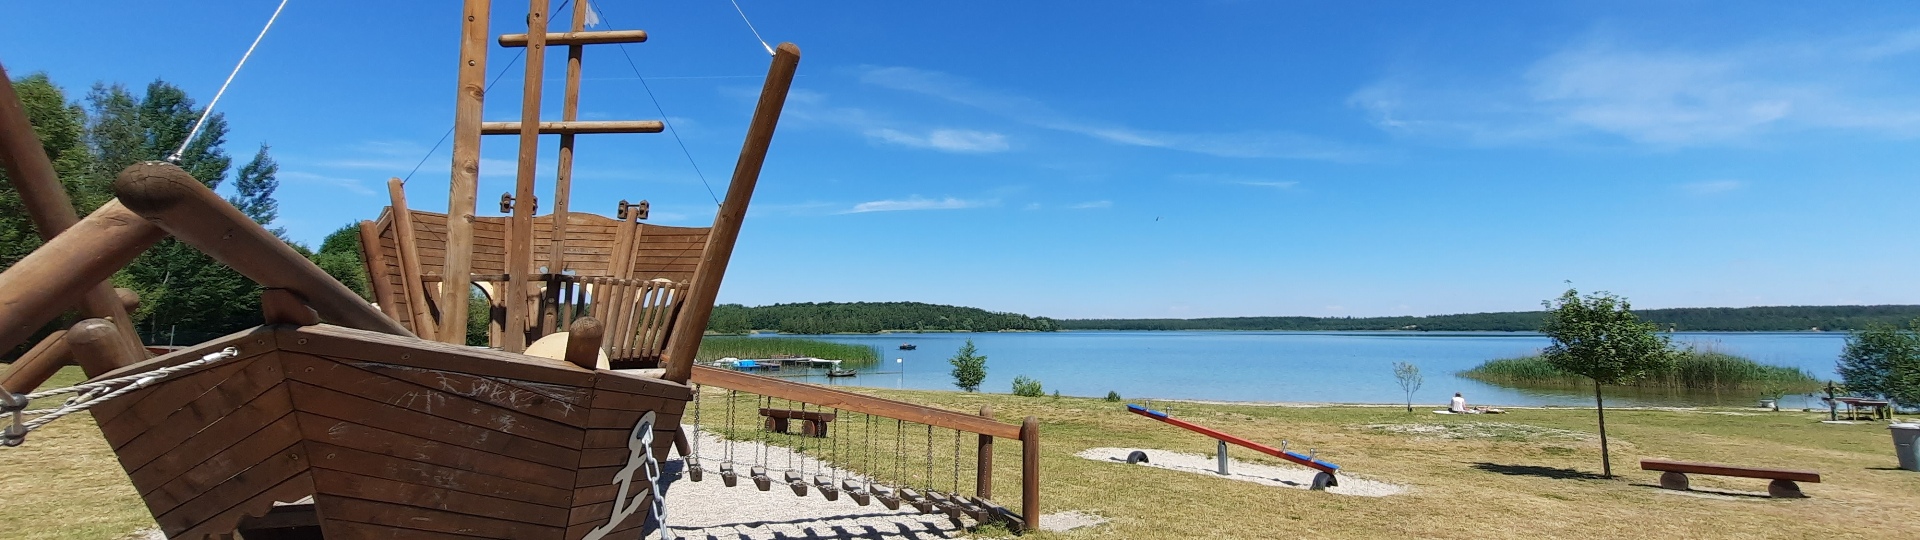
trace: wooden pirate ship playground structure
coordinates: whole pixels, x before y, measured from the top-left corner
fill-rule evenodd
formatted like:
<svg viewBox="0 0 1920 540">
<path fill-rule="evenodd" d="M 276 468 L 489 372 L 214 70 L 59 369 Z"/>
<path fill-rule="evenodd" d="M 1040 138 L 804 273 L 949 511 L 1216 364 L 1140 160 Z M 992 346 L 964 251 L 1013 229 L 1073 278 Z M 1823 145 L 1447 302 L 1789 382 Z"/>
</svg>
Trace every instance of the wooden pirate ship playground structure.
<svg viewBox="0 0 1920 540">
<path fill-rule="evenodd" d="M 46 244 L 0 274 L 0 347 L 15 348 L 70 308 L 84 319 L 41 340 L 0 378 L 4 445 L 31 444 L 29 432 L 69 414 L 90 413 L 163 532 L 170 538 L 635 538 L 669 527 L 661 488 L 677 476 L 838 500 L 945 514 L 958 523 L 1005 521 L 1017 528 L 1036 526 L 1039 517 L 1038 422 L 1016 424 L 838 390 L 695 365 L 694 361 L 800 57 L 792 43 L 768 48 L 772 62 L 729 186 L 710 228 L 646 225 L 647 203 L 621 204 L 613 218 L 571 211 L 570 181 L 576 135 L 660 132 L 661 121 L 578 121 L 581 50 L 590 45 L 643 42 L 645 31 L 586 31 L 587 2 L 574 2 L 568 32 L 550 31 L 548 0 L 529 1 L 527 33 L 497 36 L 499 45 L 526 49 L 521 119 L 482 122 L 491 1 L 464 1 L 449 208 L 445 214 L 410 210 L 397 180 L 391 184 L 392 205 L 359 229 L 374 302 L 356 295 L 175 165 L 139 162 L 118 174 L 114 199 L 81 220 L 73 209 L 10 85 L 0 85 L 0 157 Z M 262 285 L 262 326 L 151 357 L 129 324 L 133 295 L 106 284 L 111 275 L 169 235 Z M 480 139 L 489 135 L 518 135 L 517 181 L 500 218 L 475 217 Z M 996 439 L 1019 439 L 1019 512 L 997 502 L 992 490 Z M 539 118 L 546 47 L 568 47 L 563 113 L 558 122 Z M 548 214 L 538 215 L 533 178 L 544 135 L 558 135 L 558 172 Z M 466 347 L 469 298 L 477 288 L 489 301 L 488 348 Z M 67 362 L 77 363 L 91 379 L 76 387 L 35 391 Z M 80 395 L 50 409 L 28 410 L 65 391 Z M 784 463 L 768 457 L 766 446 L 786 446 Z M 749 442 L 763 451 L 735 452 Z M 663 467 L 677 453 L 680 467 Z"/>
</svg>

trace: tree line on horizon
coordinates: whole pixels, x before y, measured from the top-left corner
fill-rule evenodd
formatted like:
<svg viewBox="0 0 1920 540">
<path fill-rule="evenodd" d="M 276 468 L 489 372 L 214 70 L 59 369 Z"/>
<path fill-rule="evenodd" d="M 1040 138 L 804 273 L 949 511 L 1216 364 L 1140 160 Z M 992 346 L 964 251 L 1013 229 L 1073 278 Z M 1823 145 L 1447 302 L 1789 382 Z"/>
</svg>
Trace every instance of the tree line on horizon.
<svg viewBox="0 0 1920 540">
<path fill-rule="evenodd" d="M 1059 319 L 1054 321 L 1061 330 L 1242 330 L 1311 331 L 1537 331 L 1545 320 L 1546 312 L 1528 311 L 1422 316 L 1363 317 L 1247 317 L 1172 319 Z M 1736 308 L 1674 308 L 1637 311 L 1641 319 L 1663 330 L 1680 331 L 1839 331 L 1861 330 L 1876 325 L 1898 325 L 1920 317 L 1920 305 L 1875 305 L 1871 306 L 1779 306 Z"/>
<path fill-rule="evenodd" d="M 750 307 L 738 304 L 715 305 L 708 331 L 724 334 L 743 334 L 752 331 L 774 331 L 793 334 L 874 333 L 889 331 L 934 332 L 1053 331 L 1059 329 L 1056 320 L 1013 313 L 992 312 L 977 308 L 910 302 L 835 302 L 813 303 L 809 302 Z"/>
</svg>

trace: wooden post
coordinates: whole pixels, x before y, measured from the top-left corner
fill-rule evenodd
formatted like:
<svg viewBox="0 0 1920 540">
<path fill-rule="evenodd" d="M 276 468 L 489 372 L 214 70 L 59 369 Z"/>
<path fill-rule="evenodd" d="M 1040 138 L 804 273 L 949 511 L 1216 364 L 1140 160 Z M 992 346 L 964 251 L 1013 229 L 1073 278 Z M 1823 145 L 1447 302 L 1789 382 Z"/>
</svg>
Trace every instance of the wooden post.
<svg viewBox="0 0 1920 540">
<path fill-rule="evenodd" d="M 565 359 L 570 363 L 589 370 L 597 369 L 601 346 L 604 335 L 604 326 L 594 317 L 580 317 L 569 326 L 565 354 Z"/>
<path fill-rule="evenodd" d="M 401 319 L 399 308 L 398 293 L 392 290 L 391 282 L 385 277 L 386 271 L 385 263 L 380 257 L 378 232 L 376 222 L 364 220 L 359 223 L 363 260 L 374 300 L 386 316 L 397 321 Z"/>
<path fill-rule="evenodd" d="M 400 262 L 402 279 L 414 331 L 423 339 L 434 340 L 437 333 L 436 322 L 426 301 L 425 284 L 420 278 L 423 274 L 420 267 L 418 250 L 412 218 L 405 196 L 404 184 L 400 178 L 394 177 L 387 182 L 390 198 L 390 206 L 397 253 Z"/>
<path fill-rule="evenodd" d="M 110 321 L 91 317 L 76 324 L 64 336 L 72 352 L 83 364 L 90 363 L 102 365 L 131 365 L 146 357 L 144 350 L 134 351 L 119 336 L 117 327 Z"/>
<path fill-rule="evenodd" d="M 437 335 L 444 342 L 464 346 L 466 337 L 474 240 L 472 227 L 475 214 L 480 143 L 480 128 L 486 81 L 486 61 L 489 34 L 490 0 L 464 0 L 451 171 L 446 244 L 440 305 L 443 311 Z"/>
<path fill-rule="evenodd" d="M 777 47 L 726 196 L 716 216 L 691 285 L 692 289 L 669 339 L 670 349 L 663 360 L 667 365 L 665 379 L 685 383 L 691 375 L 693 358 L 708 324 L 716 298 L 776 127 L 800 58 L 800 49 L 792 43 L 782 43 Z"/>
<path fill-rule="evenodd" d="M 301 326 L 310 326 L 319 324 L 320 320 L 318 314 L 306 304 L 305 300 L 292 291 L 285 289 L 268 289 L 263 291 L 261 299 L 264 323 L 269 325 L 286 324 Z"/>
<path fill-rule="evenodd" d="M 1021 430 L 1023 471 L 1022 476 L 1022 515 L 1027 530 L 1038 530 L 1040 526 L 1040 458 L 1039 423 L 1036 417 L 1029 416 L 1022 422 Z"/>
<path fill-rule="evenodd" d="M 565 253 L 565 244 L 568 221 L 566 217 L 570 206 L 570 187 L 575 137 L 573 133 L 560 134 L 559 152 L 552 211 L 553 222 L 550 244 L 549 273 L 562 274 L 566 268 Z M 583 44 L 570 44 L 568 48 L 565 85 L 563 99 L 562 122 L 577 121 L 582 59 L 584 48 Z M 585 0 L 579 0 L 573 6 L 571 13 L 571 32 L 584 32 L 587 11 L 590 7 Z"/>
<path fill-rule="evenodd" d="M 509 226 L 508 246 L 506 250 L 506 325 L 503 348 L 510 352 L 523 352 L 526 346 L 529 310 L 526 301 L 532 264 L 532 253 L 535 169 L 537 164 L 538 133 L 547 21 L 548 0 L 531 0 L 528 16 L 528 41 L 525 56 L 525 72 L 515 195 Z"/>
<path fill-rule="evenodd" d="M 41 238 L 47 241 L 77 223 L 79 218 L 40 141 L 4 67 L 0 65 L 0 162 Z M 113 321 L 127 343 L 138 345 L 140 341 L 131 318 L 115 297 L 110 284 L 103 282 L 91 285 L 85 290 L 80 307 L 82 316 L 108 318 Z"/>
<path fill-rule="evenodd" d="M 0 350 L 10 349 L 24 341 L 44 324 L 53 319 L 73 304 L 72 294 L 105 280 L 165 236 L 164 232 L 116 201 L 110 201 L 90 215 L 0 273 L 0 322 Z"/>
<path fill-rule="evenodd" d="M 252 220 L 177 166 L 163 162 L 152 161 L 134 164 L 121 173 L 113 185 L 120 201 L 146 220 L 265 287 L 291 289 L 331 323 L 354 328 L 397 335 L 412 336 L 404 327 L 389 319 L 275 235 Z"/>
<path fill-rule="evenodd" d="M 68 363 L 72 361 L 71 352 L 64 337 L 68 330 L 57 330 L 46 337 L 23 355 L 14 361 L 4 376 L 0 378 L 0 391 L 22 394 L 31 393 Z"/>
<path fill-rule="evenodd" d="M 981 433 L 978 438 L 976 473 L 976 498 L 987 499 L 991 498 L 993 463 L 993 449 L 994 437 Z M 981 405 L 980 416 L 989 419 L 993 418 L 991 405 Z"/>
</svg>

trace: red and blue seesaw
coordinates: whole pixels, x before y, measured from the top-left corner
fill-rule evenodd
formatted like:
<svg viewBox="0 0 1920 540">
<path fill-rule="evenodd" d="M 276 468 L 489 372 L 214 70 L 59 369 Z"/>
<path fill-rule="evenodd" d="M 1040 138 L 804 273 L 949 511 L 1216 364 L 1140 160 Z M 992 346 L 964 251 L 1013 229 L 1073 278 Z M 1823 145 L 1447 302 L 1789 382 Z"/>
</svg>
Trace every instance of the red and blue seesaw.
<svg viewBox="0 0 1920 540">
<path fill-rule="evenodd" d="M 1338 465 L 1317 459 L 1310 455 L 1304 455 L 1281 448 L 1275 448 L 1203 426 L 1173 418 L 1165 412 L 1157 411 L 1136 404 L 1128 404 L 1127 407 L 1130 412 L 1215 438 L 1219 443 L 1219 474 L 1227 475 L 1226 443 L 1231 443 L 1257 451 L 1319 471 L 1313 480 L 1312 489 L 1322 489 L 1326 487 L 1338 485 L 1335 475 L 1340 469 Z"/>
</svg>

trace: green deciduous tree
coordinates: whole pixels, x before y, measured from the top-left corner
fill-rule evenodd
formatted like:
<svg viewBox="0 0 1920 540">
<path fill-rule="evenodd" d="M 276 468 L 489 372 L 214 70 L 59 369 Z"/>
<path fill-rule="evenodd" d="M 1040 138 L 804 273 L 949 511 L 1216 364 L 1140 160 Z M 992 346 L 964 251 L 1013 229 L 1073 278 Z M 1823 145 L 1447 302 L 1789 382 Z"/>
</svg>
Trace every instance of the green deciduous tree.
<svg viewBox="0 0 1920 540">
<path fill-rule="evenodd" d="M 1397 382 L 1406 394 L 1407 401 L 1406 408 L 1409 413 L 1413 411 L 1411 404 L 1413 394 L 1423 385 L 1424 380 L 1417 366 L 1407 362 L 1394 362 L 1393 367 Z"/>
<path fill-rule="evenodd" d="M 974 345 L 969 338 L 965 343 L 949 361 L 953 368 L 951 374 L 957 387 L 967 392 L 976 392 L 986 376 L 987 371 L 986 366 L 987 356 L 978 355 Z"/>
<path fill-rule="evenodd" d="M 238 171 L 234 184 L 235 194 L 228 198 L 229 203 L 256 222 L 264 226 L 272 223 L 277 217 L 277 203 L 273 196 L 278 186 L 276 175 L 278 170 L 277 164 L 268 154 L 268 146 L 263 143 L 253 158 Z M 284 235 L 284 229 L 272 229 L 276 235 Z"/>
<path fill-rule="evenodd" d="M 1836 368 L 1848 391 L 1859 395 L 1890 398 L 1907 406 L 1920 405 L 1920 320 L 1915 320 L 1905 329 L 1890 325 L 1871 325 L 1867 329 L 1851 333 Z"/>
<path fill-rule="evenodd" d="M 1581 298 L 1575 289 L 1569 289 L 1557 299 L 1543 302 L 1548 309 L 1540 331 L 1554 341 L 1542 353 L 1549 363 L 1560 370 L 1590 378 L 1594 383 L 1603 461 L 1603 476 L 1612 478 L 1606 438 L 1602 385 L 1631 382 L 1674 363 L 1678 355 L 1667 336 L 1659 334 L 1657 325 L 1639 320 L 1632 312 L 1630 302 L 1604 291 Z"/>
<path fill-rule="evenodd" d="M 318 251 L 307 255 L 316 265 L 364 299 L 372 300 L 368 278 L 361 251 L 358 225 L 350 223 L 331 233 L 324 239 Z"/>
<path fill-rule="evenodd" d="M 1030 397 L 1041 397 L 1045 394 L 1041 381 L 1021 375 L 1015 377 L 1012 383 L 1012 393 L 1017 396 Z"/>
</svg>

